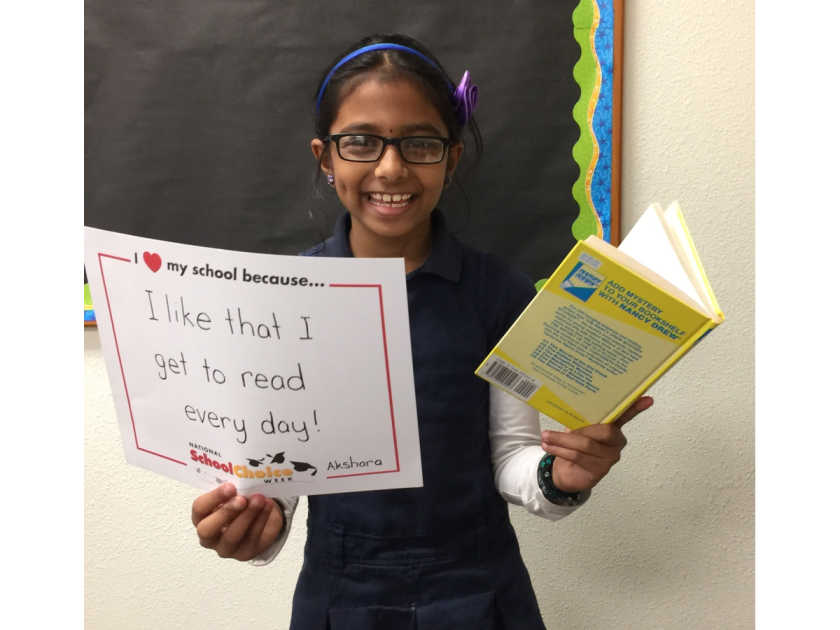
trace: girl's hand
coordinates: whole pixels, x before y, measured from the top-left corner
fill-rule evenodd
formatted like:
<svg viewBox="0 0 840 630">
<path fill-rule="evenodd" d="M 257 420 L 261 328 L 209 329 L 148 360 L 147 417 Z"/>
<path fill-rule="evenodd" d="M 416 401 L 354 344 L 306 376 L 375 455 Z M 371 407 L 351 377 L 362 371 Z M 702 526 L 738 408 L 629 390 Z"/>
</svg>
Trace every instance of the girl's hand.
<svg viewBox="0 0 840 630">
<path fill-rule="evenodd" d="M 552 473 L 553 483 L 558 489 L 567 492 L 576 492 L 593 488 L 620 459 L 620 452 L 628 442 L 620 429 L 638 414 L 652 406 L 654 400 L 648 396 L 643 396 L 634 402 L 623 415 L 611 423 L 590 425 L 570 432 L 542 430 L 542 449 L 548 453 L 556 456 L 553 464 Z"/>
<path fill-rule="evenodd" d="M 225 483 L 217 488 L 198 497 L 192 504 L 192 523 L 196 528 L 200 543 L 203 547 L 214 549 L 221 558 L 232 558 L 243 561 L 250 560 L 262 553 L 275 541 L 283 526 L 283 514 L 276 502 L 259 494 L 246 497 L 237 494 L 235 486 L 231 483 Z"/>
</svg>

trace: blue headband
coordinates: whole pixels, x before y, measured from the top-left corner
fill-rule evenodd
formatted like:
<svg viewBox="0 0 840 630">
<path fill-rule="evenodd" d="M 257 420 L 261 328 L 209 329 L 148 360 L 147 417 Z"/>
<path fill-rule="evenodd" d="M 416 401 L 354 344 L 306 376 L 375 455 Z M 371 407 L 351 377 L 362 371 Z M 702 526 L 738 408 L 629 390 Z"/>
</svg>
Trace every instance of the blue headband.
<svg viewBox="0 0 840 630">
<path fill-rule="evenodd" d="M 394 43 L 379 43 L 365 46 L 354 51 L 344 57 L 339 61 L 335 65 L 328 73 L 323 82 L 318 93 L 316 101 L 316 111 L 320 109 L 320 104 L 327 85 L 334 74 L 342 65 L 356 57 L 365 53 L 377 50 L 386 50 L 391 49 L 404 51 L 415 55 L 421 58 L 433 67 L 442 72 L 439 66 L 427 56 L 412 48 Z"/>
<path fill-rule="evenodd" d="M 316 99 L 316 111 L 319 111 L 324 92 L 334 73 L 343 65 L 354 58 L 367 52 L 379 50 L 400 50 L 419 57 L 438 70 L 447 82 L 452 92 L 452 96 L 455 103 L 457 116 L 462 125 L 468 121 L 477 104 L 478 88 L 471 83 L 468 70 L 465 72 L 460 85 L 455 89 L 446 77 L 439 65 L 427 56 L 412 48 L 403 45 L 392 43 L 380 43 L 365 46 L 354 51 L 339 60 L 328 73 L 322 83 Z"/>
</svg>

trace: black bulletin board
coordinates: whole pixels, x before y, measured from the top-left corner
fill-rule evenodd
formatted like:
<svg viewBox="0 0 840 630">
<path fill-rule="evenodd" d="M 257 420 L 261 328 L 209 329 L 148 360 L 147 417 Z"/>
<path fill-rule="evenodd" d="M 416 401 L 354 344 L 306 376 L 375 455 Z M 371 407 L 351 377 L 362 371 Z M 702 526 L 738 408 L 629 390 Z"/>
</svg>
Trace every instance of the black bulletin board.
<svg viewBox="0 0 840 630">
<path fill-rule="evenodd" d="M 587 56 L 586 45 L 609 20 L 620 38 L 620 3 L 580 2 L 561 0 L 396 3 L 373 0 L 346 2 L 255 0 L 147 0 L 143 2 L 86 1 L 85 6 L 85 223 L 94 227 L 193 244 L 248 251 L 294 254 L 329 234 L 340 207 L 329 188 L 314 185 L 316 165 L 308 147 L 312 133 L 312 100 L 321 71 L 345 46 L 373 32 L 403 32 L 423 41 L 433 50 L 457 82 L 466 67 L 481 91 L 476 116 L 485 139 L 485 155 L 478 167 L 463 179 L 464 192 L 453 186 L 446 190 L 440 204 L 456 234 L 471 245 L 501 255 L 536 279 L 547 276 L 574 243 L 573 223 L 582 211 L 582 192 L 575 199 L 574 185 L 586 179 L 585 169 L 595 164 L 594 156 L 575 156 L 576 144 L 593 129 L 582 129 L 572 114 L 576 105 L 592 110 L 595 96 L 584 89 L 587 81 L 575 76 L 575 65 Z M 618 138 L 611 144 L 602 140 L 599 159 L 607 162 L 605 238 L 617 233 Z M 605 102 L 610 135 L 618 128 L 620 81 L 617 77 Z M 609 72 L 620 70 L 620 57 L 610 47 L 595 76 L 601 89 Z"/>
</svg>

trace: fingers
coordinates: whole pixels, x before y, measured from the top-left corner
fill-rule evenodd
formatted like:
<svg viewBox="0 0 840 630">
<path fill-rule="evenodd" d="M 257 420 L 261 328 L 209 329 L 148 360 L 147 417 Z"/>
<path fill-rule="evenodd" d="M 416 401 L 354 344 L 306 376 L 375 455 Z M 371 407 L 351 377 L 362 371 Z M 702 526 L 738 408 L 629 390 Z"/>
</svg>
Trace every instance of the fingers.
<svg viewBox="0 0 840 630">
<path fill-rule="evenodd" d="M 274 501 L 270 501 L 271 505 L 265 525 L 260 533 L 257 545 L 258 553 L 260 553 L 269 547 L 277 538 L 284 524 L 284 516 L 282 510 Z"/>
<path fill-rule="evenodd" d="M 638 399 L 617 419 L 611 425 L 621 428 L 641 412 L 646 410 L 652 406 L 654 402 L 653 398 L 649 396 L 643 396 Z"/>
<path fill-rule="evenodd" d="M 607 456 L 597 456 L 584 453 L 580 451 L 556 446 L 551 446 L 543 450 L 562 459 L 577 466 L 581 469 L 588 471 L 596 471 L 611 467 L 620 459 L 620 452 L 617 450 Z"/>
<path fill-rule="evenodd" d="M 611 444 L 600 442 L 585 436 L 572 433 L 564 433 L 544 431 L 542 445 L 544 451 L 555 456 L 573 463 L 586 470 L 609 467 L 619 460 L 621 449 L 627 440 L 616 430 L 615 435 L 622 441 Z"/>
<path fill-rule="evenodd" d="M 628 442 L 622 432 L 621 427 L 653 404 L 653 399 L 645 395 L 637 400 L 613 423 L 590 425 L 570 432 L 542 431 L 542 447 L 544 451 L 555 456 L 552 473 L 555 486 L 572 491 L 593 488 L 620 459 L 622 450 Z"/>
<path fill-rule="evenodd" d="M 220 557 L 249 560 L 269 547 L 276 539 L 283 526 L 283 512 L 274 501 L 259 494 L 246 497 L 237 494 L 233 484 L 226 484 L 202 495 L 194 501 L 192 508 L 192 517 L 201 545 L 207 548 L 214 549 Z"/>
<path fill-rule="evenodd" d="M 209 515 L 221 505 L 236 495 L 236 489 L 233 483 L 225 483 L 211 491 L 201 495 L 192 503 L 192 523 L 197 526 L 199 522 Z"/>
<path fill-rule="evenodd" d="M 267 499 L 261 495 L 257 494 L 250 497 L 247 501 L 247 508 L 237 515 L 235 519 L 228 523 L 226 528 L 221 534 L 214 547 L 220 557 L 236 557 L 247 554 L 248 558 L 243 557 L 238 559 L 249 559 L 254 553 L 249 548 L 259 536 L 252 536 L 250 541 L 245 539 L 253 524 L 259 524 L 259 519 L 267 505 Z"/>
<path fill-rule="evenodd" d="M 610 425 L 593 425 L 571 432 L 542 431 L 542 447 L 545 452 L 556 456 L 553 471 L 555 484 L 559 487 L 573 487 L 577 489 L 592 488 L 620 459 L 621 450 L 628 443 L 620 430 Z"/>
<path fill-rule="evenodd" d="M 261 553 L 276 541 L 283 524 L 283 516 L 280 508 L 272 499 L 266 499 L 264 506 L 252 523 L 245 536 L 240 542 L 238 547 L 231 556 L 240 560 L 248 560 Z"/>
<path fill-rule="evenodd" d="M 221 505 L 207 516 L 200 520 L 196 525 L 196 529 L 201 545 L 210 548 L 215 548 L 219 537 L 228 530 L 231 526 L 239 517 L 248 504 L 248 500 L 244 497 L 240 496 L 236 496 L 226 503 Z"/>
<path fill-rule="evenodd" d="M 616 427 L 609 425 L 592 425 L 572 432 L 542 431 L 542 447 L 548 452 L 552 452 L 545 447 L 560 447 L 598 457 L 605 457 L 617 447 L 622 448 L 626 445 L 627 439 Z"/>
</svg>

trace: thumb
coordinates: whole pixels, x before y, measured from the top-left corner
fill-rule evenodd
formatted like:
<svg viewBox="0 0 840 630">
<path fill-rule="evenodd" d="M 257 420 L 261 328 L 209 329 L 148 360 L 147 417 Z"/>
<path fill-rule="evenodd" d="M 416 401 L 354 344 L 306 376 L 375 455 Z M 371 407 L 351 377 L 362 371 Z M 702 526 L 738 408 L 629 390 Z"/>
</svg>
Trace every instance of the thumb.
<svg viewBox="0 0 840 630">
<path fill-rule="evenodd" d="M 638 399 L 619 417 L 613 423 L 617 428 L 621 428 L 625 425 L 637 415 L 642 412 L 650 408 L 654 402 L 653 398 L 649 396 L 643 396 Z"/>
</svg>

